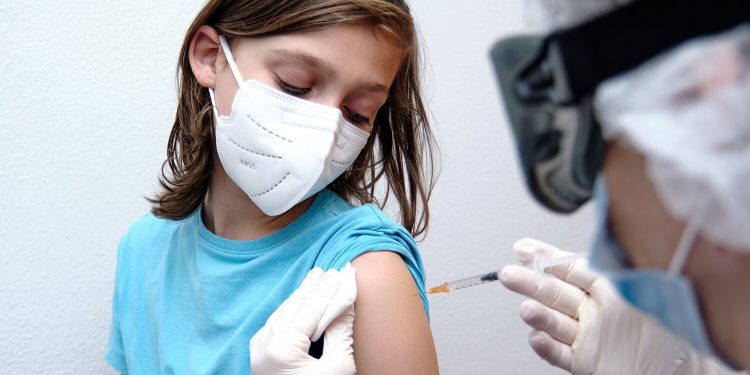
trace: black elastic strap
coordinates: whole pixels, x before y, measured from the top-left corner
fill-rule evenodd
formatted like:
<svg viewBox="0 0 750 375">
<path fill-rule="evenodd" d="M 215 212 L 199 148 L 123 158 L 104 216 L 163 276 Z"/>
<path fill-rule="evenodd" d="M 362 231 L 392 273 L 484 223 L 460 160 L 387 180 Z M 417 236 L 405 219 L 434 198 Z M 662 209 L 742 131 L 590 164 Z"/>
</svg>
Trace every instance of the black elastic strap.
<svg viewBox="0 0 750 375">
<path fill-rule="evenodd" d="M 556 32 L 549 37 L 548 42 L 559 44 L 570 92 L 574 100 L 591 93 L 602 81 L 633 68 L 656 55 L 689 39 L 702 35 L 716 33 L 750 20 L 750 0 L 638 0 L 603 16 L 573 28 Z"/>
</svg>

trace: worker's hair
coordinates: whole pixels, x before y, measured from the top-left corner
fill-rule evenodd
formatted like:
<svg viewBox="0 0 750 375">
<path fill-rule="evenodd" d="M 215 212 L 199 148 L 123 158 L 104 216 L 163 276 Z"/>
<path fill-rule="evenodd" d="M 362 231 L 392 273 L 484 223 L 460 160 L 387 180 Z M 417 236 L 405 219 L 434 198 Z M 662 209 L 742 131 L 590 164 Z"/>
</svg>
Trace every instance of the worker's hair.
<svg viewBox="0 0 750 375">
<path fill-rule="evenodd" d="M 404 0 L 210 0 L 195 18 L 187 32 L 180 53 L 178 67 L 178 105 L 167 148 L 167 157 L 159 180 L 162 190 L 148 199 L 152 204 L 152 211 L 156 216 L 177 220 L 187 217 L 201 205 L 208 190 L 212 174 L 214 143 L 214 122 L 208 90 L 200 85 L 192 72 L 189 61 L 189 46 L 196 32 L 203 25 L 210 25 L 230 41 L 237 38 L 269 36 L 292 32 L 317 30 L 344 24 L 372 25 L 404 49 L 404 57 L 390 89 L 388 98 L 376 116 L 370 139 L 350 169 L 333 182 L 328 187 L 351 203 L 373 203 L 383 207 L 392 194 L 398 202 L 402 224 L 416 237 L 426 231 L 429 219 L 428 201 L 435 181 L 435 160 L 437 152 L 420 90 L 420 60 L 416 29 L 409 9 Z M 375 197 L 375 185 L 384 175 L 386 183 L 382 200 Z"/>
</svg>

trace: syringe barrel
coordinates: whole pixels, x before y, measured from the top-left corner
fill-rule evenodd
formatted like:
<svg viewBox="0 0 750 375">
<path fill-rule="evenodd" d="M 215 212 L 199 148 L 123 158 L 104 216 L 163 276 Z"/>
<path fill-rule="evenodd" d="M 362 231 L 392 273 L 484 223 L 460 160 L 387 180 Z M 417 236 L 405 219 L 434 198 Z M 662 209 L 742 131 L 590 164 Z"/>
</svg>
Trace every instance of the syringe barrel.
<svg viewBox="0 0 750 375">
<path fill-rule="evenodd" d="M 462 279 L 449 283 L 451 290 L 460 289 L 483 284 L 486 283 L 496 281 L 499 279 L 498 275 L 498 271 L 494 271 L 489 273 L 477 275 L 469 278 Z"/>
</svg>

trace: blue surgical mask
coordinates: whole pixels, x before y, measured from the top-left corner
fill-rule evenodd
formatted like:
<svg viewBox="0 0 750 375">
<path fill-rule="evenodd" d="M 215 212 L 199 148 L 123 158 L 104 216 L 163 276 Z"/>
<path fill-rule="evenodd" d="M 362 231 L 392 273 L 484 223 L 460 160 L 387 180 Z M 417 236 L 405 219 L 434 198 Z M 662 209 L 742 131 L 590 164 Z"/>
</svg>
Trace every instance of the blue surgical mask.
<svg viewBox="0 0 750 375">
<path fill-rule="evenodd" d="M 693 286 L 689 280 L 680 274 L 697 233 L 695 221 L 688 222 L 668 270 L 632 268 L 625 252 L 610 233 L 607 217 L 608 195 L 602 178 L 600 177 L 595 186 L 597 229 L 589 255 L 592 268 L 606 276 L 625 300 L 642 312 L 657 319 L 663 326 L 702 353 L 718 358 L 731 367 L 732 366 L 717 355 L 707 335 Z"/>
</svg>

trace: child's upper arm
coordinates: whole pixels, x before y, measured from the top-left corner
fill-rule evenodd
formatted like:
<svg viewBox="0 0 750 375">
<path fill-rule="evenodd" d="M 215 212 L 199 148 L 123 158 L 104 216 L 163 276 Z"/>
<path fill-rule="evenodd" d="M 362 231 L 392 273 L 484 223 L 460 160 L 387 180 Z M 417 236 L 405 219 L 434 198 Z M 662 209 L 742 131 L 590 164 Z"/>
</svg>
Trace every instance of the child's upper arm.
<svg viewBox="0 0 750 375">
<path fill-rule="evenodd" d="M 438 374 L 438 369 L 435 348 L 427 316 L 418 289 L 403 259 L 396 253 L 388 251 L 366 252 L 351 262 L 356 267 L 357 297 L 355 304 L 354 337 L 354 354 L 358 375 L 376 374 Z"/>
</svg>

